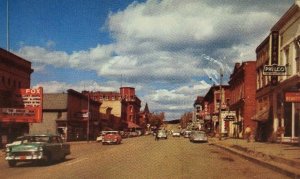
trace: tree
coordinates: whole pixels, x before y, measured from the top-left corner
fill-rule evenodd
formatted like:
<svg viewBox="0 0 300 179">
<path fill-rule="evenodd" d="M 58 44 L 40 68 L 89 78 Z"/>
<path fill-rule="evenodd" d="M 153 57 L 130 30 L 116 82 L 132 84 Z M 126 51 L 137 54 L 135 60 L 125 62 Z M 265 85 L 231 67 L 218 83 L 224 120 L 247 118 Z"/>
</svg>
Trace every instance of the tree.
<svg viewBox="0 0 300 179">
<path fill-rule="evenodd" d="M 149 114 L 149 122 L 151 126 L 161 127 L 160 126 L 162 125 L 165 118 L 164 112 L 162 112 L 158 114 L 152 113 Z"/>
<path fill-rule="evenodd" d="M 191 112 L 187 112 L 185 113 L 181 116 L 180 123 L 180 124 L 182 128 L 186 128 L 188 124 L 188 123 L 192 121 L 193 113 Z"/>
</svg>

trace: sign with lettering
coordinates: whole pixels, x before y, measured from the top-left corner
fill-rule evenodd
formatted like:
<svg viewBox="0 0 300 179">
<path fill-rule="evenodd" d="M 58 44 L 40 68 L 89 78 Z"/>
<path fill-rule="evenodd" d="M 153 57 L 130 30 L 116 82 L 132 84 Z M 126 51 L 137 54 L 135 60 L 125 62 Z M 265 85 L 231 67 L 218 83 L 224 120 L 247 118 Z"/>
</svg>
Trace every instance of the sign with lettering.
<svg viewBox="0 0 300 179">
<path fill-rule="evenodd" d="M 236 112 L 234 111 L 222 111 L 221 114 L 221 118 L 225 120 L 223 121 L 234 121 L 236 118 Z"/>
<path fill-rule="evenodd" d="M 263 71 L 263 75 L 269 76 L 273 76 L 273 75 L 277 76 L 281 76 L 286 75 L 286 66 L 282 66 L 274 64 L 275 65 L 265 65 Z"/>
<path fill-rule="evenodd" d="M 285 101 L 288 102 L 300 102 L 300 92 L 286 92 L 285 95 Z"/>
<path fill-rule="evenodd" d="M 42 111 L 43 107 L 42 103 L 43 99 L 43 88 L 40 87 L 36 89 L 20 89 L 16 91 L 12 97 L 12 101 L 13 107 L 4 108 L 0 108 L 0 120 L 3 122 L 23 122 L 34 123 L 38 123 L 42 121 Z"/>
</svg>

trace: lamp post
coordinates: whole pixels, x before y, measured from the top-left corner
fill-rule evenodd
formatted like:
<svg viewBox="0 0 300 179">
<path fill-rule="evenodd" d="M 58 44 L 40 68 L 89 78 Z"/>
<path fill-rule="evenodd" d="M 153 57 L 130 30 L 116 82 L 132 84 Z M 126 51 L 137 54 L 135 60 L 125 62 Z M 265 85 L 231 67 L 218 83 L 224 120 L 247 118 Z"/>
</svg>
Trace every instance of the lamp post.
<svg viewBox="0 0 300 179">
<path fill-rule="evenodd" d="M 223 75 L 221 67 L 220 70 L 220 83 L 219 87 L 220 93 L 219 110 L 219 140 L 222 140 L 222 117 L 221 119 L 222 115 L 221 117 L 222 99 L 223 98 L 222 94 L 223 96 L 222 92 L 223 94 L 222 89 L 222 81 Z"/>
</svg>

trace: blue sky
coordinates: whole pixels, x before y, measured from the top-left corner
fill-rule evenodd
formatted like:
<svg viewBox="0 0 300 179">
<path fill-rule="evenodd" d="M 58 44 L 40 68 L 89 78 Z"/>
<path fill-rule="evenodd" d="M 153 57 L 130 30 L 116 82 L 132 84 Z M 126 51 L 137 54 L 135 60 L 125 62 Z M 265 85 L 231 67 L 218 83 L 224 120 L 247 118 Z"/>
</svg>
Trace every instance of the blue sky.
<svg viewBox="0 0 300 179">
<path fill-rule="evenodd" d="M 107 90 L 118 91 L 120 85 L 134 87 L 143 104 L 148 103 L 150 110 L 157 112 L 165 112 L 168 120 L 178 118 L 185 112 L 190 111 L 197 95 L 205 95 L 212 83 L 218 84 L 220 67 L 224 71 L 225 83 L 233 69 L 234 63 L 251 60 L 255 60 L 255 49 L 269 33 L 272 26 L 294 2 L 293 0 L 259 0 L 251 1 L 229 0 L 163 0 L 147 0 L 141 1 L 119 0 L 9 0 L 10 38 L 10 50 L 31 62 L 34 69 L 32 76 L 32 87 L 43 86 L 46 92 L 61 92 L 71 88 L 78 91 L 85 90 Z M 0 0 L 0 47 L 6 49 L 6 0 Z"/>
</svg>

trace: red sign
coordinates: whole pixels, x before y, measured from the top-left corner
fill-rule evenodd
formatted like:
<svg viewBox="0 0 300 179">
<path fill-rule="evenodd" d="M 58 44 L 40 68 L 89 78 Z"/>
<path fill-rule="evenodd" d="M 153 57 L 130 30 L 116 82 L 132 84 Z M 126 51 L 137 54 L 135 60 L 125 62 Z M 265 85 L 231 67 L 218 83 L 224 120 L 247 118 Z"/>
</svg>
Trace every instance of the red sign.
<svg viewBox="0 0 300 179">
<path fill-rule="evenodd" d="M 36 89 L 20 89 L 15 92 L 13 97 L 12 98 L 12 102 L 14 105 L 14 107 L 6 108 L 0 108 L 0 120 L 3 122 L 23 122 L 34 123 L 38 123 L 42 122 L 42 110 L 43 104 L 42 106 L 43 96 L 43 88 L 40 87 Z"/>
<path fill-rule="evenodd" d="M 288 102 L 300 102 L 300 92 L 286 92 L 285 95 L 285 101 Z"/>
</svg>

